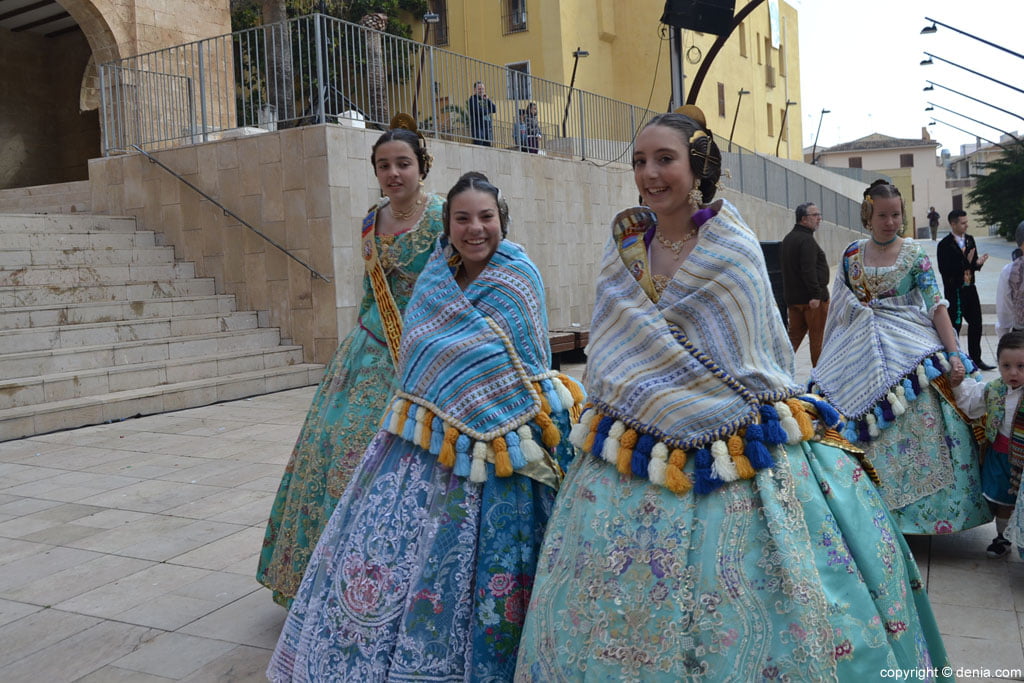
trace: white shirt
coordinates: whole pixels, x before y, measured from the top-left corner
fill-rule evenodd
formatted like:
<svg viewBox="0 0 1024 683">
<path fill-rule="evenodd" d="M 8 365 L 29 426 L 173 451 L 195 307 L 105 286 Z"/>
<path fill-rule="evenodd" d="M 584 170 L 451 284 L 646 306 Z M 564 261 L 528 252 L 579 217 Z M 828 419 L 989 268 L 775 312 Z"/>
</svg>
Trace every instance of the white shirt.
<svg viewBox="0 0 1024 683">
<path fill-rule="evenodd" d="M 1009 283 L 1010 272 L 1013 266 L 1012 262 L 1002 268 L 998 281 L 996 299 L 996 312 L 997 316 L 996 327 L 997 338 L 1015 328 L 1024 328 L 1024 320 L 1016 320 L 1011 290 Z"/>
<path fill-rule="evenodd" d="M 962 384 L 952 390 L 958 407 L 973 420 L 986 414 L 985 393 L 986 383 L 975 380 L 967 377 Z M 1005 410 L 1003 420 L 997 432 L 1008 438 L 1012 435 L 1013 423 L 1021 398 L 1024 393 L 1024 386 L 1016 389 L 1008 388 L 1005 400 Z"/>
</svg>

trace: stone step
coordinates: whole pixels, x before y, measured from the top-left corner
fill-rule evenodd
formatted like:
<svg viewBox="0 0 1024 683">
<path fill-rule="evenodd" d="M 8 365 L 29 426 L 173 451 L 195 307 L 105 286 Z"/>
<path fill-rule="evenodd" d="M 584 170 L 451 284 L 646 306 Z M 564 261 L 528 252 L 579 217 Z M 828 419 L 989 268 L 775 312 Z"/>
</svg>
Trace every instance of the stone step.
<svg viewBox="0 0 1024 683">
<path fill-rule="evenodd" d="M 101 368 L 0 381 L 0 410 L 40 404 L 143 388 L 200 380 L 302 364 L 302 349 L 298 346 L 278 346 L 265 349 L 255 349 L 210 355 L 202 358 L 191 358 L 141 363 L 109 368 Z"/>
<path fill-rule="evenodd" d="M 92 266 L 162 264 L 174 262 L 174 247 L 161 246 L 157 247 L 140 247 L 92 249 L 80 248 L 47 249 L 35 248 L 14 249 L 6 248 L 0 243 L 0 271 L 10 270 L 27 266 Z"/>
<path fill-rule="evenodd" d="M 0 308 L 27 306 L 41 306 L 74 303 L 101 302 L 125 302 L 174 297 L 207 296 L 215 294 L 213 278 L 194 278 L 185 280 L 171 280 L 126 282 L 115 284 L 96 285 L 46 286 L 24 286 L 0 287 Z"/>
<path fill-rule="evenodd" d="M 70 325 L 169 317 L 218 313 L 223 315 L 234 311 L 235 301 L 233 295 L 212 295 L 210 296 L 172 297 L 151 300 L 45 305 L 0 309 L 0 330 L 8 330 L 59 325 Z"/>
<path fill-rule="evenodd" d="M 91 205 L 91 190 L 89 181 L 85 180 L 0 190 L 0 212 L 9 213 L 60 213 L 64 214 L 87 213 Z"/>
<path fill-rule="evenodd" d="M 0 244 L 4 249 L 24 251 L 31 250 L 88 251 L 144 248 L 151 248 L 157 246 L 154 231 L 138 231 L 132 233 L 110 232 L 77 233 L 71 234 L 27 232 L 23 233 L 4 233 L 0 238 Z"/>
<path fill-rule="evenodd" d="M 279 330 L 275 328 L 256 328 L 256 329 L 183 336 L 175 338 L 121 342 L 105 345 L 88 346 L 72 349 L 51 349 L 4 354 L 0 355 L 0 378 L 9 379 L 28 378 L 65 372 L 72 372 L 101 367 L 111 367 L 150 362 L 200 357 L 222 353 L 236 352 L 277 346 L 280 342 Z"/>
<path fill-rule="evenodd" d="M 121 233 L 130 233 L 135 231 L 137 227 L 136 218 L 129 216 L 105 216 L 86 214 L 27 214 L 1 213 L 0 218 L 0 234 L 9 233 L 59 233 L 84 234 L 100 232 Z"/>
<path fill-rule="evenodd" d="M 182 262 L 175 263 L 108 265 L 74 265 L 65 267 L 55 266 L 29 266 L 13 269 L 0 269 L 0 287 L 33 285 L 40 286 L 73 286 L 113 284 L 135 281 L 186 279 L 195 278 L 195 270 L 193 262 Z"/>
<path fill-rule="evenodd" d="M 212 378 L 116 392 L 104 395 L 71 399 L 38 405 L 0 410 L 0 441 L 129 418 L 178 410 L 316 384 L 320 381 L 323 373 L 323 365 L 301 364 L 236 374 L 225 377 Z"/>
<path fill-rule="evenodd" d="M 259 326 L 256 312 L 248 311 L 223 314 L 215 313 L 211 314 L 92 323 L 75 325 L 63 325 L 12 330 L 0 330 L 0 346 L 7 354 L 52 349 L 70 349 L 134 341 L 155 340 L 220 332 L 254 329 Z"/>
</svg>

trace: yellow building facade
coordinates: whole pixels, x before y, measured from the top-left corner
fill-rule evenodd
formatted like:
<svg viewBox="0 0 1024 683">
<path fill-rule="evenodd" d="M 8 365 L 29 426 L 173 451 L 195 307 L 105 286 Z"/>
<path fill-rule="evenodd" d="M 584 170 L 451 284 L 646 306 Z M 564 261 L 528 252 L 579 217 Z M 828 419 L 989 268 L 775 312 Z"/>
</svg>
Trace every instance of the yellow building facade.
<svg viewBox="0 0 1024 683">
<path fill-rule="evenodd" d="M 669 29 L 659 21 L 666 6 L 662 0 L 502 0 L 481 3 L 476 0 L 430 0 L 431 9 L 440 15 L 440 23 L 432 25 L 428 42 L 483 62 L 528 70 L 532 77 L 568 84 L 576 67 L 575 87 L 656 111 L 667 111 L 672 97 Z M 765 0 L 746 16 L 718 53 L 704 79 L 697 100 L 717 138 L 726 144 L 735 119 L 733 143 L 751 151 L 801 160 L 801 120 L 797 10 L 781 0 Z M 716 35 L 682 30 L 682 62 L 687 92 L 716 39 Z M 577 49 L 590 53 L 584 59 L 573 56 Z M 737 13 L 748 4 L 737 0 Z M 416 27 L 419 18 L 408 19 Z"/>
</svg>

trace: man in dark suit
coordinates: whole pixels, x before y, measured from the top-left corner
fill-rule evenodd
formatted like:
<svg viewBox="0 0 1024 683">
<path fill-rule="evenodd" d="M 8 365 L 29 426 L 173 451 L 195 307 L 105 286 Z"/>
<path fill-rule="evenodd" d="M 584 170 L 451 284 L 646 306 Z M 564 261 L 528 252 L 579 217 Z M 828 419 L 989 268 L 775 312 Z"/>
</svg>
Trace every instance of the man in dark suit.
<svg viewBox="0 0 1024 683">
<path fill-rule="evenodd" d="M 982 317 L 980 302 L 975 283 L 975 273 L 980 270 L 988 258 L 988 253 L 978 256 L 974 238 L 967 234 L 968 220 L 965 211 L 953 210 L 948 215 L 951 233 L 938 242 L 937 249 L 938 267 L 943 283 L 945 297 L 949 302 L 948 310 L 954 327 L 959 335 L 963 321 L 968 323 L 968 352 L 973 361 L 981 370 L 990 370 L 994 368 L 981 359 Z"/>
</svg>

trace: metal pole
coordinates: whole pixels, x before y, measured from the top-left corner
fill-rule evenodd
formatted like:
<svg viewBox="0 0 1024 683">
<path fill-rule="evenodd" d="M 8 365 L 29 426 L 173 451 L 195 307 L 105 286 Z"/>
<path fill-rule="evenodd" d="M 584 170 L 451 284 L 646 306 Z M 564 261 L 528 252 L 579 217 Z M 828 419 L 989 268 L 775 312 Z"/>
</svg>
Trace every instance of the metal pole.
<svg viewBox="0 0 1024 683">
<path fill-rule="evenodd" d="M 933 86 L 941 88 L 997 110 L 1005 114 L 1024 120 L 1024 116 L 1019 114 L 1002 108 L 985 101 L 958 91 L 930 80 L 926 80 L 926 82 Z M 927 87 L 923 90 L 931 90 L 932 88 Z"/>
<path fill-rule="evenodd" d="M 580 54 L 579 56 L 580 48 L 579 46 L 574 53 L 574 61 L 573 70 L 571 76 L 567 99 L 563 116 L 562 127 L 562 136 L 563 138 L 567 137 L 566 126 L 571 100 Z"/>
<path fill-rule="evenodd" d="M 822 123 L 823 117 L 826 113 L 830 113 L 830 111 L 823 108 L 820 116 L 816 134 L 814 144 L 812 148 L 812 157 L 811 164 L 816 165 L 817 160 L 816 149 Z"/>
<path fill-rule="evenodd" d="M 670 111 L 674 111 L 684 104 L 685 82 L 685 77 L 682 60 L 682 31 L 679 27 L 669 26 L 670 46 L 671 86 L 672 90 Z"/>
<path fill-rule="evenodd" d="M 101 120 L 102 128 L 101 132 L 102 156 L 106 157 L 109 147 L 108 129 L 109 109 L 105 84 L 105 65 L 100 65 L 98 70 L 99 74 L 99 84 L 101 100 L 101 109 L 102 115 Z"/>
<path fill-rule="evenodd" d="M 974 35 L 967 32 L 944 23 L 925 16 L 926 21 L 930 21 L 934 24 L 940 25 L 944 27 L 976 40 L 1020 58 L 1024 59 L 1024 55 Z M 927 32 L 935 32 L 931 30 Z"/>
<path fill-rule="evenodd" d="M 738 93 L 737 103 L 731 128 L 729 138 L 728 147 L 727 151 L 731 152 L 731 148 L 733 136 L 737 122 L 740 105 L 743 95 L 750 94 L 750 91 L 741 88 Z"/>
<path fill-rule="evenodd" d="M 931 59 L 938 59 L 938 60 L 954 66 L 975 75 L 985 78 L 998 84 L 1024 94 L 1024 89 L 1019 88 L 1008 84 L 995 78 L 963 66 L 951 61 L 927 52 L 923 53 Z M 923 65 L 929 62 L 922 62 Z"/>
<path fill-rule="evenodd" d="M 206 91 L 204 61 L 202 43 L 198 44 L 198 66 L 199 76 L 200 98 L 202 136 L 203 143 L 208 141 L 207 120 Z"/>
<path fill-rule="evenodd" d="M 585 118 L 584 113 L 584 103 L 581 98 L 578 103 L 580 134 L 580 144 L 581 160 L 586 160 L 586 138 L 584 122 Z"/>
<path fill-rule="evenodd" d="M 327 86 L 324 82 L 323 67 L 323 52 L 321 24 L 325 17 L 321 14 L 314 15 L 315 27 L 315 42 L 317 83 L 318 91 L 320 95 L 319 100 L 317 116 L 318 123 L 325 124 L 325 103 L 328 93 Z"/>
</svg>

